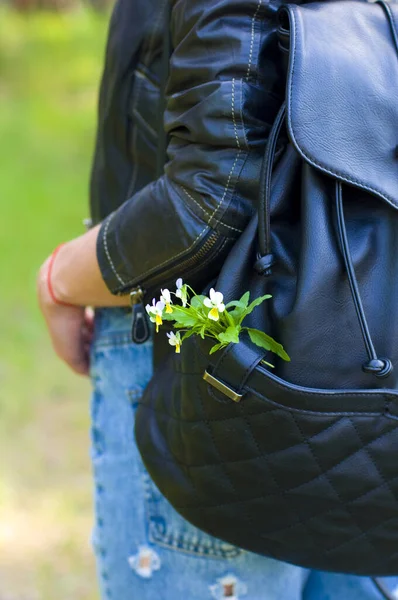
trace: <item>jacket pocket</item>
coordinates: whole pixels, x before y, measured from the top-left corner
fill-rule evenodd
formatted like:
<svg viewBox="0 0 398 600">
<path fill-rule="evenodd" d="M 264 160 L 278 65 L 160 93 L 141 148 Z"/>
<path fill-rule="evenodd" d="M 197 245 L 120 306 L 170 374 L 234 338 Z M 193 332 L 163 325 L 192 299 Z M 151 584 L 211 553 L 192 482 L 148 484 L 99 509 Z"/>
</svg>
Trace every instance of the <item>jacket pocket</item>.
<svg viewBox="0 0 398 600">
<path fill-rule="evenodd" d="M 132 171 L 127 195 L 127 199 L 155 179 L 156 174 L 154 167 L 156 160 L 158 139 L 157 126 L 157 109 L 159 102 L 159 87 L 149 78 L 143 65 L 139 64 L 132 75 L 131 93 L 128 101 L 127 112 L 127 152 L 132 164 Z"/>
</svg>

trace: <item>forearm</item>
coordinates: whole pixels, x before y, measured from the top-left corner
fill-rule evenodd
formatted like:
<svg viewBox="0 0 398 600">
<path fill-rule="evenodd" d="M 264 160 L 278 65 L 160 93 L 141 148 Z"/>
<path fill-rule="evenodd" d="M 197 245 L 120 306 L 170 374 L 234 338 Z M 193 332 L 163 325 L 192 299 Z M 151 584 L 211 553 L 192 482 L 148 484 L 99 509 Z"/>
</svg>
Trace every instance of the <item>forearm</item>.
<svg viewBox="0 0 398 600">
<path fill-rule="evenodd" d="M 60 248 L 53 265 L 51 276 L 51 281 L 55 296 L 61 301 L 77 305 L 98 307 L 125 306 L 129 304 L 129 295 L 117 296 L 111 294 L 103 280 L 98 264 L 96 252 L 96 244 L 100 226 L 98 225 L 79 237 L 68 242 Z"/>
</svg>

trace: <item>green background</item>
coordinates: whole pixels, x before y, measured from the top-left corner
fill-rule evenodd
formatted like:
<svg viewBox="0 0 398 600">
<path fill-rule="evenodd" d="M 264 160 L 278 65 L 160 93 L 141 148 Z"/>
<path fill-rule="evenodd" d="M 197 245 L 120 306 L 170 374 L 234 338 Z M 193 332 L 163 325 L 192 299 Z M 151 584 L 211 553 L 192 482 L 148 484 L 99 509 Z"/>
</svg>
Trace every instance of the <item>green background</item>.
<svg viewBox="0 0 398 600">
<path fill-rule="evenodd" d="M 36 276 L 39 266 L 57 244 L 83 232 L 82 219 L 88 216 L 88 179 L 94 140 L 97 94 L 105 43 L 107 16 L 80 9 L 70 13 L 19 15 L 1 8 L 0 13 L 0 367 L 0 600 L 93 600 L 98 598 L 90 542 L 92 519 L 91 483 L 89 461 L 89 384 L 85 379 L 75 376 L 53 355 L 35 299 Z"/>
</svg>

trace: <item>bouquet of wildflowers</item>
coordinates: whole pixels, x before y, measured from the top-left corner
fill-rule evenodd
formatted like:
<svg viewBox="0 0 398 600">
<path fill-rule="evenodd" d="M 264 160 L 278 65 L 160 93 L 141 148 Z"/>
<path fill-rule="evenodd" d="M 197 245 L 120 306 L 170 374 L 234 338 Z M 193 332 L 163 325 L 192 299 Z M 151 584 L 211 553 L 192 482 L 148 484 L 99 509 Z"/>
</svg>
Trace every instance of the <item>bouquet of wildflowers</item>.
<svg viewBox="0 0 398 600">
<path fill-rule="evenodd" d="M 161 289 L 161 296 L 159 300 L 153 299 L 152 305 L 148 304 L 146 309 L 151 321 L 156 324 L 156 333 L 165 320 L 174 322 L 175 332 L 167 333 L 170 345 L 174 346 L 176 352 L 180 353 L 183 342 L 193 335 L 199 335 L 204 339 L 205 337 L 212 338 L 215 342 L 210 351 L 210 355 L 232 343 L 238 343 L 240 334 L 246 330 L 253 343 L 280 356 L 284 360 L 289 361 L 290 359 L 284 348 L 271 337 L 260 330 L 244 326 L 243 321 L 253 310 L 263 302 L 271 298 L 271 295 L 265 295 L 250 301 L 250 293 L 246 292 L 240 299 L 224 304 L 223 294 L 211 288 L 208 296 L 196 294 L 193 289 L 180 278 L 176 282 L 176 288 L 175 292 L 165 289 Z M 272 367 L 271 363 L 265 363 Z"/>
</svg>

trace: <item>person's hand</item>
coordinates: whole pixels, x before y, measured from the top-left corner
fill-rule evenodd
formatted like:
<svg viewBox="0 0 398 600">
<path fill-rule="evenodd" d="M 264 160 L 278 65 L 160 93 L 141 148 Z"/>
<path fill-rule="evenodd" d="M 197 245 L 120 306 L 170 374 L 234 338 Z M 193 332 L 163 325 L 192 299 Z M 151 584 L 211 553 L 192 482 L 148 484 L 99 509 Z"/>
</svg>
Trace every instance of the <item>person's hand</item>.
<svg viewBox="0 0 398 600">
<path fill-rule="evenodd" d="M 77 373 L 87 375 L 89 370 L 89 348 L 93 333 L 93 312 L 85 306 L 100 307 L 129 306 L 129 295 L 119 296 L 112 294 L 106 286 L 101 274 L 96 255 L 96 245 L 100 226 L 98 225 L 81 236 L 68 242 L 58 249 L 51 268 L 51 286 L 54 296 L 49 293 L 48 278 L 48 270 L 51 263 L 51 256 L 46 260 L 40 270 L 37 282 L 38 301 L 49 331 L 55 352 Z"/>
<path fill-rule="evenodd" d="M 49 260 L 48 258 L 40 270 L 37 282 L 38 301 L 49 331 L 53 347 L 57 355 L 76 373 L 87 376 L 89 372 L 89 351 L 93 333 L 93 311 L 80 306 L 69 306 L 55 303 L 50 294 L 47 283 Z"/>
</svg>

